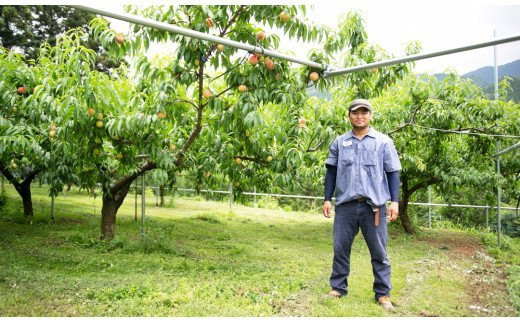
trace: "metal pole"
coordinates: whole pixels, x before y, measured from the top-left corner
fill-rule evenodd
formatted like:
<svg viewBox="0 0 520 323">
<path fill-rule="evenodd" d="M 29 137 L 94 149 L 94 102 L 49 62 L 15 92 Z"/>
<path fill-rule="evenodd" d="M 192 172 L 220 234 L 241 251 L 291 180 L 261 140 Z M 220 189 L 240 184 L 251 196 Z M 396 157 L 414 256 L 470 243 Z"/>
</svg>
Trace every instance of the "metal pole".
<svg viewBox="0 0 520 323">
<path fill-rule="evenodd" d="M 134 220 L 137 221 L 138 219 L 138 201 L 137 203 L 138 195 L 138 178 L 136 178 L 135 183 L 135 215 Z"/>
<path fill-rule="evenodd" d="M 486 218 L 486 228 L 489 233 L 489 208 L 488 206 L 485 210 Z"/>
<path fill-rule="evenodd" d="M 51 196 L 51 220 L 53 221 L 55 220 L 54 211 L 54 200 L 55 198 L 52 194 Z"/>
<path fill-rule="evenodd" d="M 499 156 L 513 150 L 518 149 L 520 148 L 520 142 L 517 143 L 495 154 L 494 157 Z"/>
<path fill-rule="evenodd" d="M 499 38 L 454 48 L 434 52 L 412 55 L 399 58 L 393 59 L 347 68 L 328 71 L 324 71 L 324 77 L 334 76 L 364 70 L 392 65 L 425 59 L 440 56 L 481 48 L 520 40 L 520 34 L 515 34 L 510 36 Z"/>
<path fill-rule="evenodd" d="M 500 208 L 501 202 L 501 195 L 500 178 L 497 184 L 497 222 L 498 220 L 497 227 L 497 237 L 498 247 L 501 248 L 501 212 Z M 498 72 L 497 57 L 497 53 L 496 46 L 493 47 L 494 53 L 494 99 L 497 100 L 498 98 Z M 500 154 L 497 157 L 497 175 L 500 176 Z M 498 140 L 495 141 L 497 154 L 500 150 L 500 144 Z M 493 30 L 494 37 L 496 37 L 496 29 Z"/>
<path fill-rule="evenodd" d="M 233 192 L 233 185 L 231 181 L 229 188 L 229 202 L 230 212 L 232 208 Z"/>
<path fill-rule="evenodd" d="M 283 54 L 282 53 L 243 43 L 197 31 L 180 27 L 166 23 L 126 13 L 118 13 L 87 6 L 71 5 L 70 7 L 89 12 L 140 25 L 155 28 L 173 33 L 208 41 L 221 44 L 251 52 L 260 53 L 268 56 L 282 59 L 305 65 L 319 69 L 324 69 L 323 65 L 312 61 L 298 58 Z"/>
<path fill-rule="evenodd" d="M 432 209 L 431 204 L 431 193 L 430 186 L 428 186 L 428 205 L 429 203 L 428 210 L 428 225 L 431 230 L 431 213 Z"/>
<path fill-rule="evenodd" d="M 155 203 L 156 207 L 159 205 L 158 200 L 158 193 L 157 189 L 154 189 L 155 197 Z"/>
<path fill-rule="evenodd" d="M 141 234 L 143 239 L 145 236 L 144 226 L 145 224 L 145 179 L 144 172 L 141 176 L 142 196 L 142 217 L 141 215 L 142 223 L 142 229 Z"/>
<path fill-rule="evenodd" d="M 253 193 L 254 197 L 254 206 L 257 207 L 258 207 L 257 202 L 256 189 L 256 185 L 254 188 L 254 195 Z"/>
<path fill-rule="evenodd" d="M 500 180 L 499 178 L 497 185 L 497 218 L 498 222 L 497 229 L 497 233 L 498 247 L 501 248 L 501 189 Z M 500 156 L 498 156 L 497 159 L 497 175 L 500 176 Z M 498 153 L 499 150 L 499 142 L 497 139 L 495 143 L 496 145 L 496 149 Z"/>
<path fill-rule="evenodd" d="M 499 99 L 498 98 L 498 75 L 497 56 L 497 50 L 496 46 L 493 46 L 494 56 L 494 87 L 495 85 L 494 92 L 495 90 L 494 95 L 495 100 Z M 493 30 L 493 35 L 496 40 L 496 29 Z"/>
</svg>

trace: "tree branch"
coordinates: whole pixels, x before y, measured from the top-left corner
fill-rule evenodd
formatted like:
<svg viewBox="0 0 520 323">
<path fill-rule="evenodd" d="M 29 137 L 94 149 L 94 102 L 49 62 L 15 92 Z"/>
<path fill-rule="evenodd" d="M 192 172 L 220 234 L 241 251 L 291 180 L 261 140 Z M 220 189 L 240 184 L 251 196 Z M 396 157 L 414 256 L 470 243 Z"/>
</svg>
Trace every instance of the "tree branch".
<svg viewBox="0 0 520 323">
<path fill-rule="evenodd" d="M 411 187 L 408 191 L 410 194 L 420 189 L 424 188 L 428 186 L 436 183 L 439 181 L 438 178 L 434 177 L 432 177 L 427 180 L 421 183 L 419 183 Z"/>
<path fill-rule="evenodd" d="M 138 171 L 134 173 L 130 174 L 119 179 L 110 187 L 110 193 L 112 197 L 116 196 L 119 191 L 127 185 L 131 185 L 132 182 L 139 176 L 145 172 L 153 169 L 157 168 L 156 164 L 151 161 L 147 161 L 140 166 Z"/>
<path fill-rule="evenodd" d="M 241 156 L 235 156 L 232 158 L 240 158 L 242 160 L 247 160 L 255 162 L 262 164 L 266 164 L 267 162 L 257 157 Z"/>
</svg>

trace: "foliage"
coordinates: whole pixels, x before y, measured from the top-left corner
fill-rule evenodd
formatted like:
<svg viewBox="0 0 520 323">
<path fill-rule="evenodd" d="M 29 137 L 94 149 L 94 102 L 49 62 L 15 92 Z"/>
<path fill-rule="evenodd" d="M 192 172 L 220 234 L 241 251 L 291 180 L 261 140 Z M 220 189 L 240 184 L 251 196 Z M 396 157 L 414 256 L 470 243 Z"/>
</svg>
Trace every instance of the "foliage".
<svg viewBox="0 0 520 323">
<path fill-rule="evenodd" d="M 23 53 L 27 58 L 36 60 L 39 55 L 39 50 L 42 45 L 47 44 L 55 46 L 58 37 L 71 29 L 82 27 L 87 27 L 91 19 L 95 18 L 94 14 L 89 13 L 66 6 L 41 5 L 35 6 L 18 6 L 0 6 L 0 44 L 7 49 L 15 49 Z M 99 43 L 91 41 L 93 39 L 85 39 L 86 46 L 96 52 L 96 68 L 107 72 L 111 69 L 119 65 L 117 62 L 110 60 L 106 52 L 101 48 Z"/>
</svg>

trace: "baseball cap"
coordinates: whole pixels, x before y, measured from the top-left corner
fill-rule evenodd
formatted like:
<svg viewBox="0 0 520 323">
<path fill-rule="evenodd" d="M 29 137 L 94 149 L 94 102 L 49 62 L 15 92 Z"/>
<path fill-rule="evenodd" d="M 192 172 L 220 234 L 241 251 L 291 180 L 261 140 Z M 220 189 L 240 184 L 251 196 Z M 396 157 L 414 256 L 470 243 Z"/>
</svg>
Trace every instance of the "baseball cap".
<svg viewBox="0 0 520 323">
<path fill-rule="evenodd" d="M 371 113 L 372 111 L 372 107 L 369 101 L 365 99 L 355 99 L 349 103 L 349 106 L 348 111 L 354 111 L 362 107 L 363 107 L 367 108 Z"/>
</svg>

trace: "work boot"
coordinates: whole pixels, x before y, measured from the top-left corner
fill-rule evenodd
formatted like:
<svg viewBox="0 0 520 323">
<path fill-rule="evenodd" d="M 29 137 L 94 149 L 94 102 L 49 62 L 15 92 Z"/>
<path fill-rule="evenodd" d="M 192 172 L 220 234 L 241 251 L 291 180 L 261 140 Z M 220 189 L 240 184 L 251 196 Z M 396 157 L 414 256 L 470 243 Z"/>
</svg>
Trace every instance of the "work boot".
<svg viewBox="0 0 520 323">
<path fill-rule="evenodd" d="M 327 293 L 327 297 L 334 298 L 341 298 L 343 295 L 341 293 L 336 290 L 333 289 L 331 290 Z"/>
<path fill-rule="evenodd" d="M 384 309 L 388 311 L 392 311 L 396 309 L 395 308 L 391 302 L 389 296 L 387 296 L 386 295 L 378 298 L 378 302 Z"/>
</svg>

